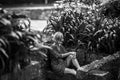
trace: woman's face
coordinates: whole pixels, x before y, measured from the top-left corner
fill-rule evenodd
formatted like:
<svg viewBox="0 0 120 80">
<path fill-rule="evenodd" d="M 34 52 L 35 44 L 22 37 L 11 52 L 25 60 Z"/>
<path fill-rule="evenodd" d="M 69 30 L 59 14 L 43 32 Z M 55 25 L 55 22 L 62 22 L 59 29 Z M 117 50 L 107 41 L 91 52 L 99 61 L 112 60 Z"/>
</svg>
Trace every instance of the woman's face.
<svg viewBox="0 0 120 80">
<path fill-rule="evenodd" d="M 57 40 L 56 41 L 57 44 L 60 45 L 61 45 L 64 40 L 62 37 L 61 39 Z"/>
<path fill-rule="evenodd" d="M 54 34 L 53 39 L 56 45 L 61 45 L 64 39 L 63 38 L 63 34 L 60 32 L 58 32 Z"/>
</svg>

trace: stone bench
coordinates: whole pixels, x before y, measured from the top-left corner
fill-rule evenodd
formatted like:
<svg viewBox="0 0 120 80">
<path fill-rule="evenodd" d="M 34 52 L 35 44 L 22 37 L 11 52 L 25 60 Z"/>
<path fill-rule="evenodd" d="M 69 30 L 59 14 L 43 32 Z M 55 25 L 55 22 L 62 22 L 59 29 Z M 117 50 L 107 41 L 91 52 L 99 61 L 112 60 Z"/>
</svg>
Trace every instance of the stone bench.
<svg viewBox="0 0 120 80">
<path fill-rule="evenodd" d="M 110 80 L 110 76 L 111 76 L 109 73 L 109 72 L 98 70 L 92 70 L 88 73 L 90 74 L 86 76 L 82 79 L 85 80 Z M 47 71 L 46 78 L 47 76 L 47 80 L 77 80 L 76 77 L 70 74 L 66 74 L 62 76 L 58 75 L 55 73 L 51 71 Z"/>
<path fill-rule="evenodd" d="M 58 75 L 55 73 L 51 71 L 47 71 L 46 78 L 46 80 L 77 80 L 74 75 L 68 74 L 62 75 L 64 76 Z"/>
</svg>

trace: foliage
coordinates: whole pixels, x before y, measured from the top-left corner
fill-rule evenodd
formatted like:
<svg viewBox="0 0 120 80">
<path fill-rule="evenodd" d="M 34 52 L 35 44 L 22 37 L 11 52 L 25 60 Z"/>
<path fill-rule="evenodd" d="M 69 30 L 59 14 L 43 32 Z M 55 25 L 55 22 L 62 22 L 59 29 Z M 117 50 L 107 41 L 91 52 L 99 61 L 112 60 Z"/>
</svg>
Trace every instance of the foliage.
<svg viewBox="0 0 120 80">
<path fill-rule="evenodd" d="M 31 23 L 30 18 L 23 14 L 13 14 L 9 15 L 8 13 L 9 17 L 10 15 L 9 19 L 3 16 L 6 15 L 6 14 L 2 13 L 2 15 L 0 19 L 0 53 L 0 77 L 9 73 L 13 76 L 10 76 L 10 80 L 22 80 L 26 78 L 25 76 L 30 80 L 39 77 L 43 77 L 42 74 L 43 74 L 41 69 L 46 66 L 45 65 L 46 59 L 47 57 L 45 53 L 46 47 L 43 46 L 43 37 L 41 32 L 37 31 L 31 30 Z M 30 77 L 28 78 L 28 76 L 32 76 Z M 38 71 L 35 70 L 37 69 Z M 33 73 L 32 71 L 33 69 Z M 41 50 L 42 49 L 44 50 Z M 36 75 L 37 74 L 39 75 Z"/>
<path fill-rule="evenodd" d="M 100 0 L 81 0 L 79 1 L 85 4 L 90 5 L 97 4 L 97 5 L 101 3 Z"/>
<path fill-rule="evenodd" d="M 120 12 L 119 14 L 120 10 L 120 1 L 118 0 L 112 0 L 102 6 L 101 9 L 101 13 L 110 18 L 119 18 L 120 14 L 119 16 Z"/>
<path fill-rule="evenodd" d="M 88 7 L 89 8 L 83 7 L 75 6 L 71 6 L 69 7 L 65 7 L 61 9 L 60 10 L 61 13 L 57 16 L 51 15 L 48 21 L 48 26 L 42 31 L 49 34 L 52 34 L 58 31 L 62 32 L 64 35 L 64 40 L 63 45 L 67 48 L 73 49 L 75 50 L 79 49 L 81 45 L 84 45 L 86 49 L 87 50 L 91 50 L 93 52 L 111 54 L 119 50 L 118 45 L 119 47 L 119 23 L 120 23 L 118 18 L 110 19 L 107 17 L 106 17 L 100 13 L 102 11 L 98 8 L 97 10 L 97 7 L 92 9 Z"/>
<path fill-rule="evenodd" d="M 112 18 L 105 15 L 103 15 L 104 9 L 103 7 L 98 9 L 98 5 L 94 6 L 90 4 L 92 6 L 87 5 L 87 6 L 83 4 L 84 7 L 71 5 L 70 3 L 63 8 L 58 9 L 60 8 L 55 9 L 51 16 L 49 18 L 47 27 L 42 31 L 44 32 L 35 31 L 31 30 L 31 24 L 30 20 L 27 16 L 23 15 L 19 15 L 15 14 L 9 15 L 9 18 L 5 16 L 2 16 L 0 20 L 0 69 L 1 75 L 5 74 L 9 72 L 13 72 L 14 73 L 18 71 L 27 70 L 24 72 L 28 72 L 31 76 L 30 70 L 34 70 L 36 72 L 40 71 L 41 68 L 45 68 L 46 66 L 45 65 L 48 60 L 47 54 L 48 48 L 48 46 L 42 46 L 44 45 L 48 45 L 52 44 L 52 37 L 51 37 L 54 33 L 58 31 L 62 32 L 64 36 L 64 40 L 63 45 L 67 48 L 71 50 L 75 50 L 78 51 L 82 48 L 83 49 L 85 53 L 82 54 L 87 55 L 85 54 L 86 52 L 89 56 L 88 52 L 91 51 L 91 53 L 100 53 L 111 54 L 115 55 L 114 56 L 110 58 L 114 58 L 116 55 L 113 54 L 114 53 L 120 50 L 119 48 L 120 44 L 120 21 L 118 17 Z M 101 61 L 98 63 L 98 67 L 103 62 L 105 61 Z M 36 63 L 32 63 L 35 62 L 41 65 L 33 65 Z M 109 57 L 108 55 L 107 59 L 108 61 Z M 35 67 L 30 67 L 32 66 L 37 66 Z M 39 75 L 35 75 L 35 77 L 38 76 Z M 104 7 L 107 8 L 106 5 Z"/>
</svg>

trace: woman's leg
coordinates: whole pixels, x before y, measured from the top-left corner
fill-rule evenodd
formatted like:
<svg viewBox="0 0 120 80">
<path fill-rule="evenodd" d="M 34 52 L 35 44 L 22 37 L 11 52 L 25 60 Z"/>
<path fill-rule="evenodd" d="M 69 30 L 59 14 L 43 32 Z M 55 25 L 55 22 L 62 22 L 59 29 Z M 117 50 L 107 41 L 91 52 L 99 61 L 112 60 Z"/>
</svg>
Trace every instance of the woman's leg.
<svg viewBox="0 0 120 80">
<path fill-rule="evenodd" d="M 80 66 L 77 59 L 75 58 L 76 59 L 72 59 L 72 62 L 74 66 L 78 69 L 80 69 Z"/>
<path fill-rule="evenodd" d="M 64 74 L 65 73 L 72 74 L 76 76 L 76 71 L 73 69 L 65 68 Z"/>
<path fill-rule="evenodd" d="M 78 69 L 80 69 L 80 66 L 77 59 L 76 60 L 76 53 L 74 53 L 75 55 L 69 55 L 67 58 L 67 66 L 69 66 L 71 61 L 72 61 L 73 65 Z"/>
</svg>

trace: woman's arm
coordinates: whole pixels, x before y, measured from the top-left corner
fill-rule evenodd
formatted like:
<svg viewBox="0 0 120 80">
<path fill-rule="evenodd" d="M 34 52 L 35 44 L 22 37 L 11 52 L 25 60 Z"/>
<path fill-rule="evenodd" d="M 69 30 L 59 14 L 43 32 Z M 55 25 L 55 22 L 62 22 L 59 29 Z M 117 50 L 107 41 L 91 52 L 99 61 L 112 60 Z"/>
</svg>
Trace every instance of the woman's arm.
<svg viewBox="0 0 120 80">
<path fill-rule="evenodd" d="M 73 54 L 72 52 L 62 53 L 64 54 L 59 54 L 57 51 L 53 50 L 52 49 L 52 54 L 57 58 L 62 58 L 66 57 L 70 55 L 74 55 Z"/>
<path fill-rule="evenodd" d="M 70 55 L 75 55 L 76 52 L 70 52 L 64 51 L 66 52 L 62 51 L 64 53 L 61 54 L 57 52 L 57 47 L 56 46 L 52 46 L 52 48 L 51 52 L 52 50 L 51 54 L 55 56 L 57 58 L 62 58 L 66 57 Z"/>
<path fill-rule="evenodd" d="M 68 53 L 63 53 L 62 56 L 62 58 L 66 57 L 70 55 L 75 55 L 76 57 L 76 52 L 66 52 Z"/>
<path fill-rule="evenodd" d="M 69 56 L 71 54 L 68 52 L 66 53 L 61 54 L 62 58 Z"/>
</svg>

